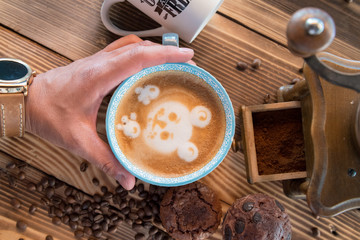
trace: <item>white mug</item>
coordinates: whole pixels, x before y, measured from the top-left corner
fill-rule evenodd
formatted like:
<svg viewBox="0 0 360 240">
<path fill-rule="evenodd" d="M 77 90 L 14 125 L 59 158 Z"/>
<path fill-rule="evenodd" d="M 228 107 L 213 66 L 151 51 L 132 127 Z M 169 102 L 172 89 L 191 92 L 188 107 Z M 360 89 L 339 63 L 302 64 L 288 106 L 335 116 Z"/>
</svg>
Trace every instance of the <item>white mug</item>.
<svg viewBox="0 0 360 240">
<path fill-rule="evenodd" d="M 124 2 L 124 0 L 104 0 L 101 10 L 101 18 L 103 23 L 108 30 L 116 34 L 123 36 L 131 34 L 134 34 L 140 37 L 159 36 L 165 33 L 174 32 L 178 34 L 180 38 L 189 43 L 191 43 L 201 31 L 216 12 L 224 0 L 126 0 L 131 4 L 161 25 L 161 27 L 154 29 L 142 31 L 129 31 L 123 30 L 114 25 L 110 20 L 109 11 L 112 5 L 119 2 Z"/>
</svg>

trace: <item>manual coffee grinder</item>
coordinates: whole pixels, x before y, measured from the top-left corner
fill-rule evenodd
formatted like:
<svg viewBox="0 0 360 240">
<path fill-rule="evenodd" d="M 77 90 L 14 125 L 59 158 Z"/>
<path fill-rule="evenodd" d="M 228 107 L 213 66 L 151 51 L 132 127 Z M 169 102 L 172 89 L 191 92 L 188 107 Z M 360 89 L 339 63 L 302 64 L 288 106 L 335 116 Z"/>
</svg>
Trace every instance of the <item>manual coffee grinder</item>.
<svg viewBox="0 0 360 240">
<path fill-rule="evenodd" d="M 332 42 L 335 36 L 335 24 L 331 17 L 324 11 L 314 8 L 305 8 L 294 13 L 289 22 L 287 28 L 288 47 L 293 54 L 304 58 L 304 65 L 303 69 L 304 79 L 293 85 L 281 86 L 278 91 L 278 104 L 288 104 L 287 107 L 300 107 L 305 149 L 306 169 L 305 173 L 295 173 L 288 178 L 282 178 L 284 192 L 288 197 L 297 199 L 301 198 L 306 199 L 311 210 L 316 217 L 325 216 L 333 216 L 351 209 L 360 208 L 360 74 L 360 61 L 354 61 L 342 58 L 322 51 L 326 49 Z M 251 157 L 249 153 L 253 143 L 249 143 L 249 136 L 242 136 L 242 146 L 245 156 L 248 178 L 251 184 Z M 242 125 L 246 125 L 246 108 L 242 107 Z M 242 130 L 247 131 L 245 126 Z"/>
</svg>

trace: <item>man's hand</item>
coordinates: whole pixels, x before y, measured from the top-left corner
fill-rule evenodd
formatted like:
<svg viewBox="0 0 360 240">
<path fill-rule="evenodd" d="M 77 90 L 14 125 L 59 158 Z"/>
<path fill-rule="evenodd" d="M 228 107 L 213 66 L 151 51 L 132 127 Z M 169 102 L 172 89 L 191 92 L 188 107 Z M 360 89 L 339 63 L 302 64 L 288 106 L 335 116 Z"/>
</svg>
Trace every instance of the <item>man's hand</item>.
<svg viewBox="0 0 360 240">
<path fill-rule="evenodd" d="M 113 154 L 109 146 L 98 137 L 96 130 L 96 120 L 98 111 L 103 98 L 127 78 L 145 68 L 169 62 L 189 62 L 195 53 L 190 49 L 159 45 L 148 41 L 144 41 L 133 35 L 129 35 L 112 43 L 102 50 L 91 56 L 75 61 L 67 66 L 54 69 L 37 76 L 30 87 L 29 94 L 26 98 L 26 130 L 47 140 L 52 143 L 86 159 L 117 180 L 125 189 L 132 189 L 135 184 L 135 178 L 123 168 Z"/>
</svg>

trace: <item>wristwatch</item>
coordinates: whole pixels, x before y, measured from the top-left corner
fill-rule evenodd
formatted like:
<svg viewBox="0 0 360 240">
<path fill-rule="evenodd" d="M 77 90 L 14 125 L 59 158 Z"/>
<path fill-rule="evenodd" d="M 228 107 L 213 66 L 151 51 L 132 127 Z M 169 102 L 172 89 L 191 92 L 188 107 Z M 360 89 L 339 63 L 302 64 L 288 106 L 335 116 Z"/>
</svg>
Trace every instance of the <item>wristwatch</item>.
<svg viewBox="0 0 360 240">
<path fill-rule="evenodd" d="M 30 66 L 21 60 L 9 58 L 0 58 L 0 136 L 5 137 L 15 137 L 13 136 L 23 137 L 25 130 L 25 111 L 24 98 L 27 96 L 29 87 L 36 73 L 31 70 Z"/>
</svg>

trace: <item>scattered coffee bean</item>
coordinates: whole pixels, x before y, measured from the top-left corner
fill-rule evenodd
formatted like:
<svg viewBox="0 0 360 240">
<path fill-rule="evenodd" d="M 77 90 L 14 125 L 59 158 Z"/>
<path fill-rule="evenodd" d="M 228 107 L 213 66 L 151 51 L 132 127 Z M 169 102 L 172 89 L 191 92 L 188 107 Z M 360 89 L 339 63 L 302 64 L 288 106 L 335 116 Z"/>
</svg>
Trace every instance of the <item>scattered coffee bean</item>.
<svg viewBox="0 0 360 240">
<path fill-rule="evenodd" d="M 15 178 L 11 175 L 8 175 L 8 184 L 12 187 L 16 187 L 17 185 Z"/>
<path fill-rule="evenodd" d="M 40 182 L 41 184 L 44 188 L 48 186 L 48 179 L 45 177 L 43 177 Z"/>
<path fill-rule="evenodd" d="M 102 236 L 102 232 L 99 228 L 97 231 L 96 229 L 93 233 L 93 234 L 96 238 L 100 238 Z"/>
<path fill-rule="evenodd" d="M 83 232 L 84 230 L 84 234 L 88 236 L 92 235 L 92 229 L 89 227 L 84 227 Z"/>
<path fill-rule="evenodd" d="M 163 235 L 160 231 L 156 233 L 154 237 L 155 240 L 162 240 Z"/>
<path fill-rule="evenodd" d="M 34 183 L 30 182 L 29 184 L 28 182 L 27 189 L 30 191 L 35 191 L 36 189 L 36 185 Z"/>
<path fill-rule="evenodd" d="M 137 186 L 137 189 L 139 193 L 143 192 L 145 189 L 144 185 L 145 184 L 141 183 Z"/>
<path fill-rule="evenodd" d="M 104 220 L 104 216 L 101 214 L 99 214 L 94 217 L 94 221 L 95 223 L 99 223 Z"/>
<path fill-rule="evenodd" d="M 66 184 L 64 182 L 57 180 L 56 179 L 55 186 L 54 185 L 55 189 L 57 189 L 64 186 Z"/>
<path fill-rule="evenodd" d="M 261 60 L 259 59 L 254 59 L 251 65 L 251 67 L 255 69 L 259 69 L 261 65 Z"/>
<path fill-rule="evenodd" d="M 71 213 L 69 216 L 72 222 L 73 221 L 75 222 L 79 220 L 79 215 L 76 213 Z"/>
<path fill-rule="evenodd" d="M 82 238 L 84 236 L 84 232 L 81 230 L 76 230 L 74 233 L 75 238 Z"/>
<path fill-rule="evenodd" d="M 128 191 L 124 191 L 120 193 L 120 196 L 122 199 L 126 197 L 129 193 Z"/>
<path fill-rule="evenodd" d="M 256 212 L 253 216 L 252 220 L 254 223 L 258 223 L 261 222 L 262 218 L 261 214 L 258 212 Z"/>
<path fill-rule="evenodd" d="M 39 192 L 42 192 L 44 188 L 42 184 L 40 183 L 39 182 L 36 186 L 36 190 Z"/>
<path fill-rule="evenodd" d="M 18 174 L 18 175 L 19 180 L 24 180 L 26 178 L 26 174 L 22 171 L 21 170 Z"/>
<path fill-rule="evenodd" d="M 242 209 L 246 212 L 247 212 L 251 211 L 254 207 L 254 202 L 245 202 L 242 207 Z"/>
<path fill-rule="evenodd" d="M 78 223 L 77 222 L 69 221 L 69 225 L 72 231 L 73 231 L 77 230 L 78 226 Z"/>
<path fill-rule="evenodd" d="M 73 211 L 73 209 L 71 205 L 69 204 L 70 205 L 66 205 L 64 208 L 64 212 L 67 214 Z"/>
<path fill-rule="evenodd" d="M 145 240 L 146 239 L 144 234 L 140 233 L 137 233 L 135 236 L 135 240 Z"/>
<path fill-rule="evenodd" d="M 52 223 L 55 225 L 60 225 L 61 223 L 61 219 L 59 217 L 55 216 L 52 218 Z"/>
<path fill-rule="evenodd" d="M 73 204 L 76 203 L 76 200 L 74 196 L 72 195 L 68 195 L 70 196 L 67 196 L 66 200 L 69 204 Z"/>
<path fill-rule="evenodd" d="M 42 199 L 40 200 L 42 204 L 42 205 L 47 206 L 50 204 L 50 200 L 46 197 L 42 197 L 44 198 L 40 198 Z"/>
<path fill-rule="evenodd" d="M 24 221 L 20 220 L 18 220 L 16 224 L 16 228 L 17 228 L 19 232 L 23 232 L 26 231 L 27 225 Z"/>
<path fill-rule="evenodd" d="M 152 200 L 156 202 L 157 202 L 161 199 L 160 198 L 159 194 L 156 193 L 152 195 Z"/>
<path fill-rule="evenodd" d="M 139 197 L 144 199 L 148 197 L 148 192 L 147 191 L 143 191 L 139 193 Z"/>
<path fill-rule="evenodd" d="M 248 66 L 245 62 L 240 62 L 242 61 L 238 62 L 236 66 L 238 70 L 244 71 L 245 70 L 249 67 Z"/>
<path fill-rule="evenodd" d="M 109 231 L 108 230 L 108 223 L 107 222 L 103 222 L 99 225 L 101 225 L 101 229 L 105 232 Z"/>
<path fill-rule="evenodd" d="M 95 186 L 99 186 L 99 182 L 100 183 L 98 179 L 97 178 L 93 178 L 92 181 L 92 182 Z"/>
<path fill-rule="evenodd" d="M 143 224 L 142 224 L 144 228 L 149 229 L 154 226 L 151 222 L 143 222 Z"/>
<path fill-rule="evenodd" d="M 162 224 L 161 220 L 159 216 L 155 216 L 154 220 L 153 220 L 155 224 L 160 225 Z"/>
<path fill-rule="evenodd" d="M 104 199 L 108 200 L 112 198 L 113 196 L 114 195 L 110 192 L 105 192 L 105 194 L 103 196 Z"/>
<path fill-rule="evenodd" d="M 135 193 L 137 189 L 136 184 L 129 192 L 133 194 Z"/>
<path fill-rule="evenodd" d="M 82 202 L 83 198 L 84 198 L 84 194 L 83 193 L 79 191 L 80 192 L 76 192 L 75 197 L 76 201 L 78 202 Z"/>
<path fill-rule="evenodd" d="M 116 187 L 115 191 L 116 193 L 120 193 L 124 191 L 125 189 L 121 186 L 117 186 L 119 187 Z"/>
<path fill-rule="evenodd" d="M 312 229 L 311 227 L 312 235 L 312 236 L 316 238 L 316 237 L 320 237 L 321 233 L 319 229 L 315 227 L 313 227 Z"/>
<path fill-rule="evenodd" d="M 46 240 L 53 240 L 53 237 L 51 235 L 47 235 L 45 239 Z"/>
<path fill-rule="evenodd" d="M 140 224 L 133 223 L 132 225 L 132 229 L 137 232 L 141 232 L 143 230 L 143 226 Z"/>
<path fill-rule="evenodd" d="M 29 209 L 29 213 L 33 215 L 33 213 L 34 215 L 36 211 L 38 206 L 35 204 L 31 204 L 33 205 L 30 205 Z"/>
<path fill-rule="evenodd" d="M 53 187 L 49 186 L 47 188 L 46 186 L 45 192 L 45 196 L 46 194 L 47 198 L 51 199 L 53 196 L 55 192 L 55 189 Z"/>
<path fill-rule="evenodd" d="M 263 99 L 263 103 L 266 104 L 270 103 L 271 97 L 269 94 L 266 94 Z"/>
<path fill-rule="evenodd" d="M 54 187 L 56 182 L 56 179 L 52 176 L 50 176 L 48 180 L 48 184 L 50 187 Z"/>
<path fill-rule="evenodd" d="M 60 197 L 54 196 L 51 198 L 51 203 L 57 206 L 61 204 L 62 203 L 63 203 L 62 199 Z"/>
<path fill-rule="evenodd" d="M 85 172 L 87 170 L 88 166 L 88 162 L 84 161 L 80 164 L 80 170 L 81 172 Z"/>
<path fill-rule="evenodd" d="M 117 226 L 115 225 L 111 225 L 108 229 L 108 231 L 107 232 L 111 234 L 117 233 L 116 232 L 117 230 Z"/>
<path fill-rule="evenodd" d="M 129 214 L 131 209 L 128 207 L 124 207 L 126 208 L 121 209 L 121 213 L 125 215 Z"/>
<path fill-rule="evenodd" d="M 112 223 L 117 226 L 119 226 L 123 221 L 123 219 L 124 218 L 120 217 Z"/>
<path fill-rule="evenodd" d="M 136 213 L 132 212 L 131 211 L 128 215 L 128 216 L 131 220 L 135 220 L 139 218 L 139 217 Z"/>
<path fill-rule="evenodd" d="M 96 203 L 100 203 L 102 199 L 102 198 L 99 194 L 95 194 L 93 197 L 93 198 Z"/>
<path fill-rule="evenodd" d="M 68 215 L 64 215 L 61 220 L 62 220 L 63 225 L 64 224 L 68 224 L 70 220 L 70 217 Z"/>
<path fill-rule="evenodd" d="M 93 231 L 97 230 L 101 228 L 101 225 L 98 223 L 94 223 L 94 225 L 93 223 L 91 227 Z"/>
<path fill-rule="evenodd" d="M 16 165 L 14 162 L 10 162 L 12 163 L 8 163 L 6 166 L 6 169 L 13 169 L 17 166 Z"/>
<path fill-rule="evenodd" d="M 158 228 L 154 226 L 152 226 L 149 230 L 149 235 L 153 235 L 157 233 L 158 232 Z"/>
<path fill-rule="evenodd" d="M 108 188 L 106 186 L 102 186 L 101 188 L 101 192 L 105 193 L 108 192 Z"/>
<path fill-rule="evenodd" d="M 17 209 L 19 209 L 21 206 L 21 204 L 19 200 L 15 198 L 12 198 L 10 202 L 12 206 L 13 207 Z"/>
<path fill-rule="evenodd" d="M 135 207 L 136 203 L 135 199 L 131 198 L 130 197 L 128 204 L 131 209 L 133 209 Z"/>
<path fill-rule="evenodd" d="M 72 193 L 73 189 L 71 187 L 67 187 L 64 191 L 65 196 L 70 196 Z"/>
</svg>

